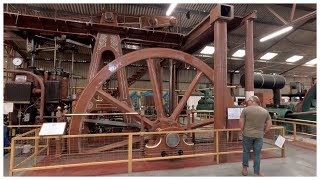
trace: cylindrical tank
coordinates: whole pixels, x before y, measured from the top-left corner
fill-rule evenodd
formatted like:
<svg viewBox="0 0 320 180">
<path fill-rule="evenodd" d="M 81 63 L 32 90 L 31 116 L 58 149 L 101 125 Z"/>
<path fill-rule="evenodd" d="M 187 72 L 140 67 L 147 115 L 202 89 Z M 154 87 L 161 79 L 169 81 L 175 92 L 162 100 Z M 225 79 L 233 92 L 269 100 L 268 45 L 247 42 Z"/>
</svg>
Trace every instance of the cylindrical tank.
<svg viewBox="0 0 320 180">
<path fill-rule="evenodd" d="M 69 73 L 65 72 L 61 69 L 58 68 L 50 72 L 49 73 L 49 80 L 52 80 L 59 81 L 59 83 L 60 89 L 59 87 L 60 95 L 60 99 L 67 99 L 68 97 L 68 91 L 69 77 Z"/>
<path fill-rule="evenodd" d="M 279 75 L 272 75 L 264 74 L 254 73 L 254 88 L 271 89 L 280 89 L 284 87 L 285 85 L 286 80 L 283 76 Z M 245 84 L 245 75 L 242 75 L 240 79 L 240 83 L 244 88 Z"/>
<path fill-rule="evenodd" d="M 68 97 L 68 92 L 69 78 L 69 74 L 67 73 L 63 73 L 65 74 L 61 76 L 60 85 L 61 89 L 60 90 L 60 95 L 61 99 L 67 99 Z"/>
</svg>

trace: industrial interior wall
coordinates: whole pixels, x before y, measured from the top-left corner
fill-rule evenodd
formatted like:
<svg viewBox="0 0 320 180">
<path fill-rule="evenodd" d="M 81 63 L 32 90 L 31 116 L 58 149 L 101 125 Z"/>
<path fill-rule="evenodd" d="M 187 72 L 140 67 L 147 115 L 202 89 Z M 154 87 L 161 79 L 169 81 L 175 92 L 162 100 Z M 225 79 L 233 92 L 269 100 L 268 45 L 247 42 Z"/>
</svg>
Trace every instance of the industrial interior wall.
<svg viewBox="0 0 320 180">
<path fill-rule="evenodd" d="M 75 80 L 74 85 L 78 87 L 84 87 L 87 82 L 87 75 L 90 63 L 82 63 L 76 62 L 78 63 L 74 63 L 74 70 Z M 196 71 L 192 69 L 186 69 L 184 70 L 179 70 L 177 74 L 178 88 L 183 90 L 187 88 L 189 84 L 193 79 L 196 73 Z M 305 89 L 309 89 L 312 84 L 312 78 L 300 77 L 286 77 L 286 86 L 281 90 L 281 94 L 285 94 L 290 93 L 290 82 L 299 82 L 304 83 Z M 130 88 L 151 88 L 148 72 L 142 78 L 134 83 Z M 41 68 L 45 70 L 53 70 L 53 61 L 37 60 L 35 62 L 36 67 Z M 15 52 L 14 56 L 8 56 L 5 50 L 4 52 L 4 68 L 9 69 L 14 69 L 12 62 L 13 57 L 17 57 L 19 55 Z M 163 68 L 162 79 L 163 77 L 163 88 L 168 90 L 169 86 L 169 78 L 170 76 L 168 68 Z M 140 67 L 136 67 L 130 66 L 126 68 L 128 77 L 131 77 Z M 62 66 L 65 71 L 71 72 L 71 62 L 62 62 Z M 239 88 L 234 90 L 234 96 L 244 96 L 244 88 Z M 240 78 L 241 74 L 234 74 L 233 81 L 232 79 L 234 85 L 240 85 Z M 206 77 L 202 77 L 198 86 L 201 85 L 211 85 L 211 83 Z M 255 89 L 255 92 L 260 93 L 272 93 L 272 91 L 265 89 Z M 116 80 L 110 81 L 111 87 L 116 85 Z M 230 77 L 228 74 L 228 85 L 230 82 Z M 184 94 L 182 92 L 178 94 Z"/>
</svg>

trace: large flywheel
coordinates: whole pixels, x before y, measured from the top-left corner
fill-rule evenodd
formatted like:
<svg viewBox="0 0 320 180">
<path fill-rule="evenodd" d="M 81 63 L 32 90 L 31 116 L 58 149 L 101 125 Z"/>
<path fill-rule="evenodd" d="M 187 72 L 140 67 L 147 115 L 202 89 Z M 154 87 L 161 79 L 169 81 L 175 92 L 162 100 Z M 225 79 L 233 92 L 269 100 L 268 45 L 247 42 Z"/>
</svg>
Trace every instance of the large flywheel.
<svg viewBox="0 0 320 180">
<path fill-rule="evenodd" d="M 101 88 L 104 82 L 110 78 L 114 74 L 121 69 L 131 64 L 141 61 L 146 61 L 147 66 L 153 93 L 153 97 L 156 111 L 156 120 L 152 120 L 146 117 L 143 118 L 145 126 L 149 131 L 155 131 L 159 128 L 163 130 L 181 130 L 180 126 L 178 122 L 179 116 L 186 104 L 188 99 L 196 87 L 203 75 L 205 75 L 213 84 L 214 78 L 214 71 L 209 66 L 199 59 L 191 55 L 181 51 L 164 48 L 149 48 L 132 52 L 117 58 L 102 68 L 87 85 L 80 96 L 74 109 L 73 113 L 76 114 L 89 113 L 92 108 L 92 99 L 97 96 L 101 97 L 106 102 L 110 103 L 120 111 L 124 113 L 130 112 L 134 112 L 135 110 L 125 102 L 119 100 Z M 164 58 L 176 60 L 190 65 L 196 68 L 197 72 L 194 78 L 189 85 L 182 98 L 170 115 L 165 112 L 162 100 L 161 73 L 159 73 L 160 64 L 159 61 Z M 74 116 L 71 121 L 69 129 L 69 134 L 82 134 L 83 129 L 82 122 L 85 118 L 84 116 Z M 141 117 L 140 115 L 133 115 L 133 120 L 139 122 Z M 209 124 L 205 121 L 203 125 L 199 124 L 194 126 L 191 123 L 191 127 L 199 127 Z"/>
</svg>

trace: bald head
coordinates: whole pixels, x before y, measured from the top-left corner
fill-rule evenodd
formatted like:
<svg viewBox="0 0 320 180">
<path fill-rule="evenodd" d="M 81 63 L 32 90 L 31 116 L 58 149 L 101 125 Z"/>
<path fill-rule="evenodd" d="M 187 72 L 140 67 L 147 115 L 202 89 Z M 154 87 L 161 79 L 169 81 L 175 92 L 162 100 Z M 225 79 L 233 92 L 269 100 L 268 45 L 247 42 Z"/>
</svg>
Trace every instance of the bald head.
<svg viewBox="0 0 320 180">
<path fill-rule="evenodd" d="M 247 100 L 250 101 L 251 101 L 257 105 L 259 105 L 259 107 L 261 103 L 259 98 L 256 96 L 252 96 Z"/>
</svg>

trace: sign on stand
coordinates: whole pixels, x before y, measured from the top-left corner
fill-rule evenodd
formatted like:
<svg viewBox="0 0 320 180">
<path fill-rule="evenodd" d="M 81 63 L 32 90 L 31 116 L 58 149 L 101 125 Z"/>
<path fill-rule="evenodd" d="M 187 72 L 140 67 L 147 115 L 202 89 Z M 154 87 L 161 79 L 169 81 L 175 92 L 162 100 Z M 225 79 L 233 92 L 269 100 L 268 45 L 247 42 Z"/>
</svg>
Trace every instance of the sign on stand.
<svg viewBox="0 0 320 180">
<path fill-rule="evenodd" d="M 67 122 L 56 122 L 52 123 L 43 123 L 43 124 L 40 130 L 39 135 L 40 136 L 48 136 L 59 135 L 63 135 L 65 133 L 66 123 Z"/>
</svg>

